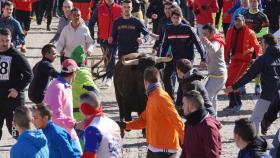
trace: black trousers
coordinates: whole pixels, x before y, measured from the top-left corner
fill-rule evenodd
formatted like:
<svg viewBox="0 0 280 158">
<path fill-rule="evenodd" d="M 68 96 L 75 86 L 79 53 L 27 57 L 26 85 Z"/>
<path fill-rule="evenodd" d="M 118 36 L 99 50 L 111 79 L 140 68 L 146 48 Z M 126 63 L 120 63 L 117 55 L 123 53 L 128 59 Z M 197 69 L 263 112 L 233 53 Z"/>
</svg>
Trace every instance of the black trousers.
<svg viewBox="0 0 280 158">
<path fill-rule="evenodd" d="M 6 121 L 6 125 L 10 134 L 15 138 L 18 136 L 18 132 L 16 130 L 13 126 L 13 114 L 15 109 L 19 106 L 23 106 L 24 104 L 24 100 L 21 96 L 21 98 L 13 99 L 1 99 L 0 107 L 0 141 L 2 137 L 2 130 L 4 123 L 5 119 Z"/>
<path fill-rule="evenodd" d="M 225 38 L 226 37 L 226 33 L 230 25 L 230 23 L 222 23 L 224 34 Z"/>
<path fill-rule="evenodd" d="M 40 0 L 40 12 L 38 21 L 40 25 L 42 21 L 45 14 L 46 12 L 47 20 L 47 26 L 50 26 L 52 19 L 53 3 L 54 0 Z"/>
<path fill-rule="evenodd" d="M 24 31 L 28 31 L 30 30 L 31 18 L 31 11 L 25 11 L 19 10 L 15 10 L 16 15 L 16 19 L 18 20 Z"/>
<path fill-rule="evenodd" d="M 160 152 L 153 152 L 149 150 L 148 150 L 146 158 L 175 158 L 176 157 L 176 153 L 172 153 Z"/>
</svg>

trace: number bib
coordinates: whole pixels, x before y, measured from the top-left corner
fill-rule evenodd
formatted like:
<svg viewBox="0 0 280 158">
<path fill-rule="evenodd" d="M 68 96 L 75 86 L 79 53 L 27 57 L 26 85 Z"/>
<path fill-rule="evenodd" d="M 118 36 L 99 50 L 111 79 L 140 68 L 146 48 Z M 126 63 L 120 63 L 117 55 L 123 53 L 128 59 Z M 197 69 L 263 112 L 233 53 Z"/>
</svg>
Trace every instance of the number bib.
<svg viewBox="0 0 280 158">
<path fill-rule="evenodd" d="M 9 80 L 10 73 L 11 63 L 12 57 L 8 56 L 4 56 L 0 55 L 0 81 Z"/>
</svg>

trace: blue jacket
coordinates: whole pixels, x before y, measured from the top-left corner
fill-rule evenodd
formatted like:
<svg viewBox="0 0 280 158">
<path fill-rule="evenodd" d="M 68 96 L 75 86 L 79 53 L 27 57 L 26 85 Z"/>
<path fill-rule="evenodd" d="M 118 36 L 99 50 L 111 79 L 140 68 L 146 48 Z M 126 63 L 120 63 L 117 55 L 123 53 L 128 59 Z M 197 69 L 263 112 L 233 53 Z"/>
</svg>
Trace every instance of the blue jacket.
<svg viewBox="0 0 280 158">
<path fill-rule="evenodd" d="M 42 131 L 43 130 L 28 130 L 24 132 L 18 137 L 17 143 L 12 147 L 10 154 L 10 158 L 49 158 L 49 150 L 47 144 L 47 140 L 45 136 Z"/>
<path fill-rule="evenodd" d="M 70 134 L 67 133 L 67 131 L 53 123 L 52 121 L 49 121 L 46 127 L 46 128 L 43 129 L 43 132 L 47 138 L 48 142 L 48 145 L 50 154 L 50 158 L 74 158 L 79 158 L 81 157 L 81 153 L 79 145 L 71 138 Z"/>
<path fill-rule="evenodd" d="M 237 158 L 273 158 L 265 152 L 268 150 L 267 145 L 267 143 L 265 139 L 257 136 L 256 138 L 243 149 L 239 151 L 238 156 Z"/>
<path fill-rule="evenodd" d="M 12 35 L 12 42 L 14 46 L 15 47 L 23 43 L 24 43 L 25 39 L 24 33 L 22 28 L 19 22 L 11 16 L 7 18 L 5 18 L 1 17 L 0 20 L 0 28 L 7 28 L 11 31 Z"/>
</svg>

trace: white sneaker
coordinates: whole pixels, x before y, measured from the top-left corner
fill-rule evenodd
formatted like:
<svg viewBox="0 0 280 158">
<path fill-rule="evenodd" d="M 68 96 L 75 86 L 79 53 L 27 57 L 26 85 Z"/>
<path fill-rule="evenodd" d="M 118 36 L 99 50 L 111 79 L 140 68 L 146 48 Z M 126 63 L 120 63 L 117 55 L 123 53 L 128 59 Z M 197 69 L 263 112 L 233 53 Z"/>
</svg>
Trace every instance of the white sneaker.
<svg viewBox="0 0 280 158">
<path fill-rule="evenodd" d="M 111 78 L 107 78 L 106 82 L 105 83 L 106 88 L 107 87 L 111 87 L 112 85 L 112 79 Z"/>
</svg>

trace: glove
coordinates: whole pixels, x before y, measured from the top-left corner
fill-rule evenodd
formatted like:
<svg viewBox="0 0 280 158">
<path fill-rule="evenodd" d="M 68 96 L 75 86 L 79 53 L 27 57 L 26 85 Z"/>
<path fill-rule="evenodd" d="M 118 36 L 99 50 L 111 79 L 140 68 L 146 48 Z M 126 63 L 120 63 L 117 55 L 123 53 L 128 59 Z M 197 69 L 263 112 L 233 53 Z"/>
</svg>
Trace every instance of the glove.
<svg viewBox="0 0 280 158">
<path fill-rule="evenodd" d="M 126 123 L 122 121 L 116 121 L 116 122 L 120 128 L 121 129 L 125 129 L 126 127 Z"/>
<path fill-rule="evenodd" d="M 267 133 L 268 128 L 265 121 L 263 120 L 262 119 L 261 126 L 261 133 L 264 135 L 268 134 Z"/>
<path fill-rule="evenodd" d="M 209 6 L 208 5 L 204 5 L 200 7 L 204 10 L 210 9 L 209 8 Z"/>
<path fill-rule="evenodd" d="M 194 10 L 194 14 L 197 15 L 201 12 L 197 9 L 198 10 Z"/>
</svg>

